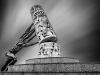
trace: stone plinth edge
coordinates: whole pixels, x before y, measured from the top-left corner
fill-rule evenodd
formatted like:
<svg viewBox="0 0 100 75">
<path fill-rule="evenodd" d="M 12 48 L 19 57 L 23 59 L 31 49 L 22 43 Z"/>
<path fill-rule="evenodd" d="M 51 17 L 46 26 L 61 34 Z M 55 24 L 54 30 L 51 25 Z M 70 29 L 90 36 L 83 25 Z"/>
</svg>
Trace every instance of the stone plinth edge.
<svg viewBox="0 0 100 75">
<path fill-rule="evenodd" d="M 80 61 L 74 58 L 66 57 L 46 57 L 44 58 L 38 58 L 30 59 L 26 60 L 26 64 L 30 64 L 39 63 L 67 63 L 78 62 Z"/>
</svg>

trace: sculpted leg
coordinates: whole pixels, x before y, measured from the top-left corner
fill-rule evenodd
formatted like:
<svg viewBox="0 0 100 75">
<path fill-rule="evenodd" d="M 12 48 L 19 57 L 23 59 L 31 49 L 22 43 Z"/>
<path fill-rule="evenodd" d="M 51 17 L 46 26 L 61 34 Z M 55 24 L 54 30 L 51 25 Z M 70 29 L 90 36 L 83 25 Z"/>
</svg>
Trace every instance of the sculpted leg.
<svg viewBox="0 0 100 75">
<path fill-rule="evenodd" d="M 17 58 L 15 56 L 22 48 L 31 46 L 37 44 L 38 42 L 33 43 L 35 42 L 31 43 L 29 43 L 33 38 L 34 40 L 35 35 L 36 37 L 35 30 L 33 23 L 32 23 L 25 32 L 19 39 L 17 43 L 8 51 L 7 51 L 5 55 L 7 58 L 5 65 L 1 68 L 1 71 L 7 71 L 9 65 L 13 65 L 17 62 Z"/>
</svg>

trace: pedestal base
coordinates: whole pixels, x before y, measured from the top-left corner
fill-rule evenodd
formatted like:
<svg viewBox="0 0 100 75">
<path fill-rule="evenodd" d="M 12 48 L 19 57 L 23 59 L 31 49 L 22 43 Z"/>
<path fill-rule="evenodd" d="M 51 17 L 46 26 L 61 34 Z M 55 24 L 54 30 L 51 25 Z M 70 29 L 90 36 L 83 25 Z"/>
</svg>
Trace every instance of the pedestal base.
<svg viewBox="0 0 100 75">
<path fill-rule="evenodd" d="M 7 72 L 0 74 L 1 75 L 100 75 L 100 73 L 98 73 L 92 72 L 94 73 L 90 72 L 92 73 L 83 72 L 83 74 L 81 71 L 80 73 L 78 72 L 71 73 L 73 72 L 69 73 L 68 72 L 64 73 L 39 73 L 27 72 L 15 72 L 17 73 L 13 72 Z"/>
<path fill-rule="evenodd" d="M 48 58 L 38 58 L 26 60 L 26 64 L 13 65 L 8 67 L 8 72 L 3 72 L 0 74 L 5 75 L 100 75 L 100 63 L 84 63 L 78 62 L 78 60 L 76 59 L 64 57 L 50 57 Z"/>
<path fill-rule="evenodd" d="M 80 61 L 74 58 L 66 57 L 46 57 L 44 58 L 38 58 L 30 59 L 26 60 L 26 64 L 30 64 L 41 63 L 67 63 L 78 62 Z"/>
</svg>

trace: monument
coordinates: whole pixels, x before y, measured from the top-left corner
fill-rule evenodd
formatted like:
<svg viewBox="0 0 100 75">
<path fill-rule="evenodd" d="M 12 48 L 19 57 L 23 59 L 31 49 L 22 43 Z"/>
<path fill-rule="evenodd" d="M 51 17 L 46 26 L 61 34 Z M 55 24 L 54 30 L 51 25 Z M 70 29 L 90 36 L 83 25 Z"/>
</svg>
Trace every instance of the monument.
<svg viewBox="0 0 100 75">
<path fill-rule="evenodd" d="M 42 7 L 43 6 L 38 5 L 34 5 L 31 9 L 31 14 L 33 22 L 25 32 L 19 39 L 17 44 L 6 53 L 7 60 L 4 66 L 2 67 L 1 72 L 0 74 L 5 75 L 100 75 L 100 63 L 91 63 L 79 62 L 77 59 L 73 58 L 65 57 L 61 57 L 60 51 L 60 47 L 57 43 L 58 39 L 56 34 L 53 29 L 51 23 L 49 21 L 47 16 Z M 40 49 L 38 53 L 39 58 L 30 59 L 26 60 L 26 64 L 22 64 L 14 65 L 17 61 L 17 57 L 15 56 L 17 52 L 18 52 L 23 48 L 35 45 L 35 44 L 37 44 L 38 42 Z M 34 43 L 30 43 L 31 40 L 35 38 L 33 37 L 37 37 L 38 39 L 38 41 Z"/>
</svg>

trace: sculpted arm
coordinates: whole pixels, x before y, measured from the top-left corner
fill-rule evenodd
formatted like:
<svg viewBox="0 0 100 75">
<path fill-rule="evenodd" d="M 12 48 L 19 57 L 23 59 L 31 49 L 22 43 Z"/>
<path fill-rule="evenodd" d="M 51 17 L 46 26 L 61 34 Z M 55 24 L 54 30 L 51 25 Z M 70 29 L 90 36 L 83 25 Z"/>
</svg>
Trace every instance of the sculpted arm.
<svg viewBox="0 0 100 75">
<path fill-rule="evenodd" d="M 17 57 L 15 56 L 22 48 L 34 45 L 38 43 L 39 42 L 32 43 L 28 43 L 36 36 L 35 31 L 35 29 L 33 23 L 32 23 L 25 32 L 19 39 L 17 43 L 8 51 L 7 51 L 5 55 L 7 59 L 5 64 L 1 69 L 1 71 L 7 71 L 9 65 L 14 65 L 17 61 Z"/>
</svg>

